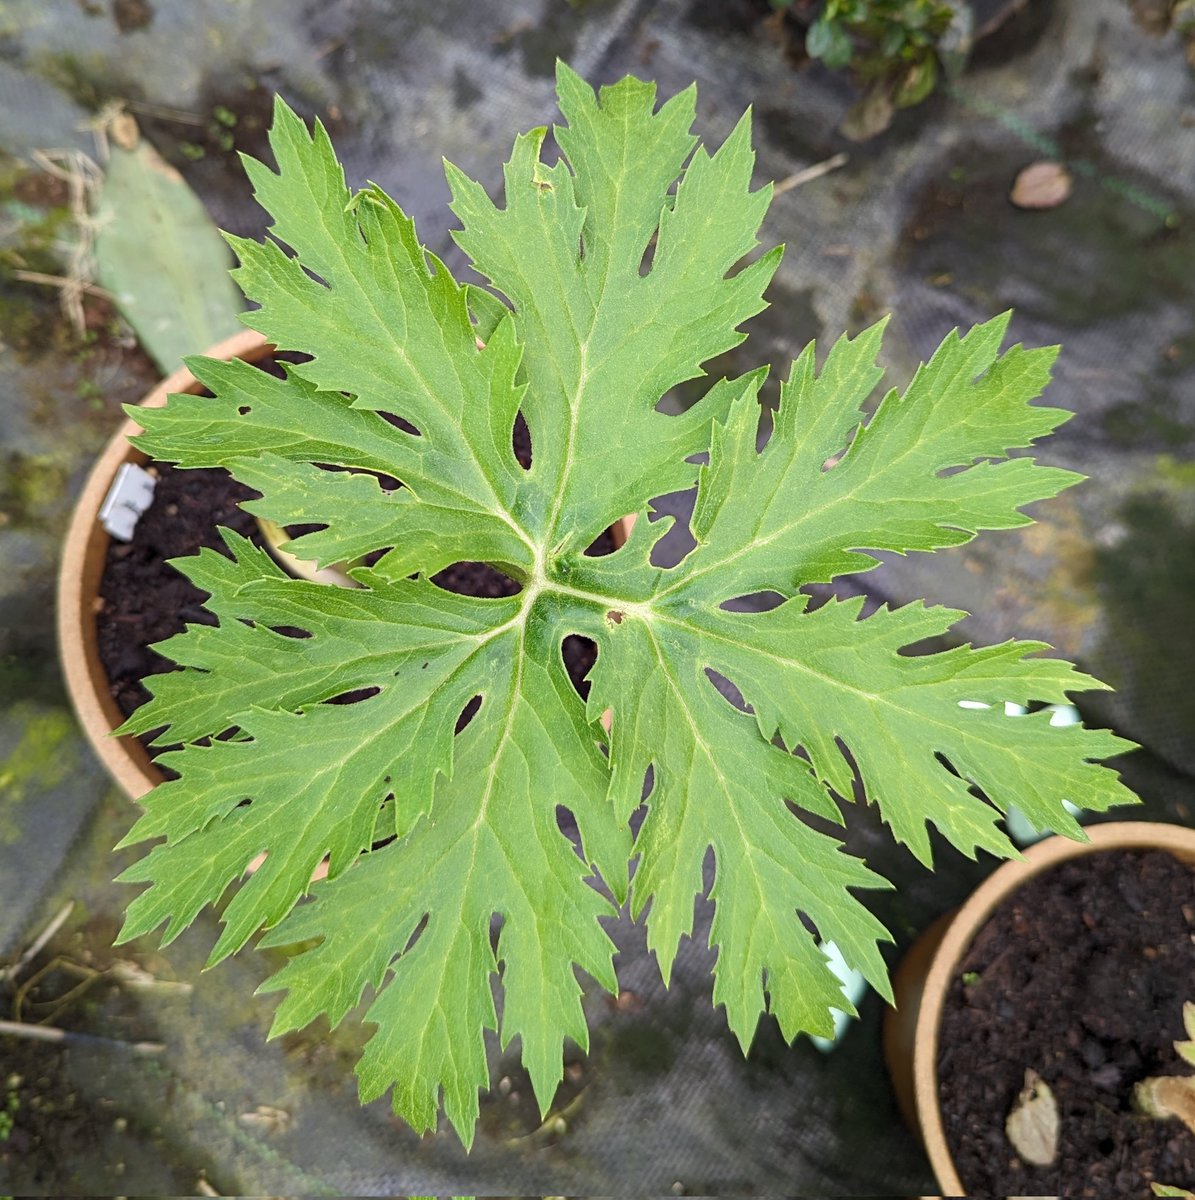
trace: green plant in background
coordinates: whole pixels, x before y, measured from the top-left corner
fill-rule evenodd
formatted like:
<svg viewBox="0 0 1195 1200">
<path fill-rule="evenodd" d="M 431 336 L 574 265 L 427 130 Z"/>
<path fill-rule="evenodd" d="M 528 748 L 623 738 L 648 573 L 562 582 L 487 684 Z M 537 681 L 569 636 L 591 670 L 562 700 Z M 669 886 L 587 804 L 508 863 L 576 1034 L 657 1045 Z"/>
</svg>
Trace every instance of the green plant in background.
<svg viewBox="0 0 1195 1200">
<path fill-rule="evenodd" d="M 848 68 L 865 93 L 844 131 L 867 137 L 888 125 L 894 110 L 918 104 L 932 92 L 940 76 L 939 47 L 957 17 L 957 0 L 825 0 L 818 15 L 805 34 L 806 53 L 835 70 Z M 772 0 L 775 9 L 791 9 L 792 0 Z"/>
<path fill-rule="evenodd" d="M 767 1010 L 787 1037 L 833 1032 L 832 1011 L 852 1008 L 817 941 L 829 941 L 886 996 L 881 926 L 851 891 L 886 884 L 825 830 L 860 786 L 902 843 L 928 864 L 931 824 L 962 852 L 1014 853 L 998 822 L 1013 803 L 1040 827 L 1082 836 L 1063 800 L 1098 811 L 1132 798 L 1102 761 L 1130 745 L 1108 732 L 1051 725 L 1047 711 L 1008 721 L 1004 703 L 1054 703 L 1099 684 L 1029 641 L 909 657 L 907 647 L 945 634 L 964 613 L 915 603 L 863 617 L 860 599 L 812 606 L 802 587 L 873 568 L 879 551 L 929 551 L 1030 522 L 1020 509 L 1080 479 L 1018 453 L 1070 415 L 1031 403 L 1047 383 L 1054 350 L 1001 349 L 1008 315 L 947 339 L 907 387 L 872 406 L 883 324 L 835 343 L 819 367 L 811 344 L 791 367 L 769 443 L 757 450 L 763 369 L 716 382 L 681 416 L 658 411 L 660 398 L 745 337 L 737 327 L 760 310 L 781 250 L 751 258 L 771 189 L 754 190 L 748 118 L 711 154 L 692 137 L 693 87 L 656 108 L 655 86 L 629 77 L 598 95 L 561 64 L 559 163 L 541 161 L 545 128 L 519 137 L 505 172 L 504 208 L 452 165 L 447 168 L 459 244 L 491 287 L 462 286 L 418 242 L 412 221 L 375 185 L 350 193 L 328 138 L 278 103 L 270 139 L 278 170 L 244 160 L 276 241 L 232 238 L 244 292 L 260 306 L 243 319 L 280 347 L 312 356 L 279 379 L 239 362 L 187 361 L 212 397 L 174 396 L 164 409 L 137 412 L 145 452 L 187 468 L 221 465 L 263 497 L 246 507 L 273 521 L 321 526 L 294 541 L 295 554 L 325 564 L 359 561 L 352 590 L 288 578 L 251 544 L 226 531 L 231 558 L 207 550 L 176 564 L 206 593 L 219 626 L 196 626 L 158 647 L 184 669 L 149 681 L 154 697 L 124 727 L 182 745 L 159 760 L 179 776 L 157 787 L 124 844 L 163 839 L 121 879 L 151 885 L 131 903 L 122 941 L 164 925 L 172 940 L 264 850 L 267 859 L 226 904 L 214 964 L 266 929 L 268 946 L 303 945 L 264 990 L 284 990 L 274 1034 L 327 1015 L 337 1023 L 368 994 L 375 1032 L 358 1067 L 363 1101 L 394 1089 L 394 1108 L 419 1130 L 435 1126 L 439 1104 L 468 1145 L 488 1078 L 484 1030 L 515 1039 L 544 1111 L 562 1078 L 564 1038 L 588 1045 L 578 970 L 614 991 L 613 946 L 602 925 L 628 899 L 667 980 L 714 850 L 714 999 L 745 1048 Z M 656 566 L 652 553 L 670 521 L 648 519 L 650 498 L 697 484 L 693 550 L 677 567 Z M 445 592 L 430 577 L 458 560 L 491 563 L 522 585 L 514 597 L 484 600 Z M 560 646 L 573 633 L 599 646 L 587 701 L 569 683 Z M 584 551 L 624 513 L 640 514 L 627 545 L 603 558 Z M 534 461 L 524 471 L 510 449 L 517 413 L 530 429 Z M 766 612 L 733 611 L 730 600 L 764 591 L 783 601 Z M 560 832 L 558 806 L 574 814 L 579 843 Z M 745 703 L 730 703 L 714 683 L 730 679 Z M 631 835 L 650 778 L 645 820 Z M 326 856 L 327 882 L 309 882 Z M 491 986 L 502 976 L 501 1019 Z"/>
<path fill-rule="evenodd" d="M 19 1091 L 23 1081 L 22 1077 L 18 1073 L 7 1076 L 4 1103 L 0 1110 L 0 1143 L 9 1140 L 15 1128 L 16 1122 L 16 1115 L 19 1111 L 21 1106 Z"/>
</svg>

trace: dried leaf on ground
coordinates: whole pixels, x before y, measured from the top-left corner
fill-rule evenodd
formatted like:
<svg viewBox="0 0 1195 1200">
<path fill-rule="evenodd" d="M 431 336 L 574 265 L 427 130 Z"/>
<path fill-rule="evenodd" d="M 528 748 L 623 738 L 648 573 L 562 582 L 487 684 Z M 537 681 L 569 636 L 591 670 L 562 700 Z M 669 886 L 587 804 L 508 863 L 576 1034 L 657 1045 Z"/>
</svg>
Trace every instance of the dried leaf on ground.
<svg viewBox="0 0 1195 1200">
<path fill-rule="evenodd" d="M 1007 1119 L 1005 1127 L 1008 1139 L 1019 1156 L 1026 1162 L 1036 1166 L 1049 1166 L 1057 1157 L 1060 1123 L 1057 1102 L 1051 1089 L 1033 1069 L 1026 1069 L 1024 1086 L 1019 1094 Z"/>
<path fill-rule="evenodd" d="M 231 253 L 197 196 L 174 168 L 165 162 L 144 138 L 128 149 L 114 143 L 97 201 L 95 252 L 97 276 L 158 366 L 166 373 L 176 370 L 185 355 L 200 352 L 242 328 L 238 318 L 244 301 L 229 276 Z"/>
<path fill-rule="evenodd" d="M 1010 195 L 1011 202 L 1021 209 L 1036 210 L 1051 209 L 1059 206 L 1069 198 L 1073 187 L 1072 177 L 1063 165 L 1056 162 L 1040 161 L 1025 167 L 1017 176 Z"/>
</svg>

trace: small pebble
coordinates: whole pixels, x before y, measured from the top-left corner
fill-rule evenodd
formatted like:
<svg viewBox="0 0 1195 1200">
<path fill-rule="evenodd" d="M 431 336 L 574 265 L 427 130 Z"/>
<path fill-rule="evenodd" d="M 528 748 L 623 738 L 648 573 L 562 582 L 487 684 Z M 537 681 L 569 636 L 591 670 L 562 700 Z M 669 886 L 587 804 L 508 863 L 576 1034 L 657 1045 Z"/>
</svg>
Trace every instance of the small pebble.
<svg viewBox="0 0 1195 1200">
<path fill-rule="evenodd" d="M 1073 183 L 1070 173 L 1059 162 L 1041 161 L 1026 166 L 1016 177 L 1010 196 L 1011 202 L 1019 208 L 1030 210 L 1052 209 L 1064 203 L 1072 193 Z"/>
</svg>

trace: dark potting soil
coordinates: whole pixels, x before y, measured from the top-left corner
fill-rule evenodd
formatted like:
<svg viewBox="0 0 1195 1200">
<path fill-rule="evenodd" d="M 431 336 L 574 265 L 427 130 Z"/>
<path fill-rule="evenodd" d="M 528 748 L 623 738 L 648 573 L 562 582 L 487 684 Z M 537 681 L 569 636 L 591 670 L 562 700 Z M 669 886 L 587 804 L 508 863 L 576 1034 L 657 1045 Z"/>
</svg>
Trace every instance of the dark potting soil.
<svg viewBox="0 0 1195 1200">
<path fill-rule="evenodd" d="M 193 555 L 205 547 L 228 553 L 216 527 L 223 526 L 261 543 L 254 518 L 239 507 L 240 502 L 259 495 L 216 468 L 179 470 L 167 464 L 150 464 L 158 477 L 153 503 L 137 522 L 132 542 L 110 541 L 99 589 L 102 606 L 96 616 L 99 656 L 108 676 L 110 692 L 126 717 L 150 699 L 140 679 L 176 668 L 149 647 L 184 630 L 185 624 L 216 624 L 214 616 L 202 607 L 207 595 L 167 563 L 170 558 Z"/>
<path fill-rule="evenodd" d="M 167 560 L 195 554 L 202 546 L 228 553 L 216 527 L 226 526 L 261 545 L 261 539 L 254 518 L 238 505 L 258 495 L 219 469 L 179 470 L 167 464 L 150 464 L 158 479 L 153 504 L 138 521 L 131 543 L 110 542 L 100 586 L 101 605 L 96 618 L 99 656 L 109 679 L 110 692 L 126 717 L 151 698 L 141 681 L 145 676 L 177 669 L 150 646 L 183 631 L 186 624 L 215 624 L 215 618 L 202 606 L 207 595 L 189 582 Z M 483 597 L 501 597 L 518 593 L 518 583 L 483 563 L 456 563 L 432 578 L 448 591 Z M 569 636 L 561 649 L 570 678 L 583 696 L 590 687 L 585 677 L 596 662 L 596 646 L 585 638 Z M 518 420 L 513 440 L 516 456 L 525 467 L 530 464 L 531 444 L 525 425 Z M 610 553 L 614 545 L 606 532 L 590 547 L 590 554 Z M 153 757 L 165 748 L 147 748 Z"/>
<path fill-rule="evenodd" d="M 970 1195 L 1146 1198 L 1152 1181 L 1188 1188 L 1195 1183 L 1195 1136 L 1176 1120 L 1160 1121 L 1135 1113 L 1131 1100 L 1134 1083 L 1155 1074 L 1191 1075 L 1172 1043 L 1184 1037 L 1182 1004 L 1195 998 L 1195 872 L 1166 853 L 1100 852 L 1069 862 L 1030 881 L 995 912 L 965 957 L 947 998 L 940 1034 L 939 1091 L 946 1136 L 961 1180 Z M 1058 1155 L 1052 1166 L 1036 1168 L 1022 1161 L 1005 1135 L 1005 1121 L 1025 1082 L 1025 1070 L 1033 1069 L 1055 1094 L 1060 1116 Z"/>
</svg>

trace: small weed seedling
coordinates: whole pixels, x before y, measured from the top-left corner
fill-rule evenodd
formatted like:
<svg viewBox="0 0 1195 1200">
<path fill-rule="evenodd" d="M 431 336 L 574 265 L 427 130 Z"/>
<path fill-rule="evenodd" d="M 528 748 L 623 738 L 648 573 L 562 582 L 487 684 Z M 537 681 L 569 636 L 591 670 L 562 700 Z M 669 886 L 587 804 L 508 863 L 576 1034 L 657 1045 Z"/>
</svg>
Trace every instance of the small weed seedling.
<svg viewBox="0 0 1195 1200">
<path fill-rule="evenodd" d="M 767 1010 L 786 1036 L 833 1033 L 831 1010 L 850 1007 L 817 941 L 829 942 L 885 996 L 884 929 L 851 892 L 885 883 L 805 815 L 837 823 L 857 781 L 900 841 L 928 863 L 931 823 L 962 852 L 1013 853 L 998 822 L 1013 803 L 1036 825 L 1081 837 L 1064 799 L 1097 811 L 1132 799 L 1103 761 L 1129 745 L 1108 732 L 1052 726 L 1047 711 L 1008 721 L 1003 704 L 1057 704 L 1097 683 L 1028 641 L 909 657 L 902 649 L 945 633 L 964 613 L 915 603 L 863 617 L 858 598 L 812 606 L 802 587 L 873 568 L 877 551 L 929 551 L 1030 522 L 1020 510 L 1080 478 L 1017 453 L 1070 415 L 1032 402 L 1047 384 L 1054 350 L 1001 349 L 1007 315 L 947 339 L 906 388 L 871 407 L 883 326 L 835 342 L 819 368 L 813 344 L 791 366 L 770 440 L 757 450 L 762 370 L 717 381 L 682 415 L 660 412 L 660 398 L 744 338 L 738 326 L 760 310 L 781 249 L 750 259 L 771 189 L 750 190 L 754 158 L 746 116 L 714 154 L 695 142 L 693 88 L 656 107 L 655 86 L 629 78 L 596 94 L 566 66 L 559 68 L 559 162 L 542 161 L 543 128 L 517 138 L 501 207 L 458 169 L 447 166 L 459 243 L 489 287 L 461 285 L 419 243 L 411 220 L 376 185 L 351 193 L 322 126 L 313 133 L 280 101 L 270 138 L 277 170 L 247 158 L 247 172 L 274 225 L 265 243 L 233 238 L 240 285 L 258 307 L 243 319 L 279 347 L 311 356 L 279 379 L 238 361 L 188 360 L 212 397 L 175 396 L 163 410 L 135 411 L 147 454 L 189 468 L 221 466 L 262 495 L 246 507 L 275 523 L 318 525 L 293 543 L 298 558 L 354 566 L 354 589 L 287 578 L 264 552 L 226 531 L 230 558 L 208 550 L 177 564 L 206 593 L 219 625 L 191 627 L 159 648 L 185 669 L 150 680 L 154 697 L 124 727 L 180 746 L 159 760 L 178 776 L 156 788 L 124 844 L 161 839 L 122 879 L 151 885 L 131 903 L 123 940 L 164 926 L 169 941 L 267 853 L 224 908 L 213 964 L 265 929 L 267 946 L 304 945 L 266 987 L 284 991 L 273 1032 L 301 1027 L 323 1012 L 337 1023 L 368 994 L 375 1032 L 358 1067 L 363 1101 L 394 1089 L 394 1108 L 418 1130 L 435 1126 L 439 1106 L 469 1144 L 488 1077 L 484 1030 L 520 1040 L 523 1061 L 545 1110 L 561 1080 L 563 1039 L 588 1044 L 578 969 L 607 990 L 617 987 L 604 920 L 629 900 L 667 981 L 713 849 L 714 999 L 745 1048 Z M 669 522 L 647 519 L 650 498 L 697 484 L 693 549 L 677 567 L 657 566 L 652 551 Z M 457 561 L 491 563 L 522 586 L 508 599 L 478 599 L 441 590 L 430 577 Z M 594 640 L 599 653 L 585 702 L 565 675 L 560 644 L 571 633 Z M 584 551 L 625 513 L 641 514 L 625 546 L 602 558 Z M 529 470 L 512 455 L 512 430 L 521 412 L 532 438 Z M 766 591 L 784 599 L 768 611 L 733 611 L 726 602 Z M 577 844 L 559 830 L 558 806 L 576 818 Z M 746 705 L 730 704 L 713 680 L 732 680 Z M 631 837 L 650 769 L 646 818 Z M 491 982 L 502 976 L 500 1021 Z"/>
<path fill-rule="evenodd" d="M 940 54 L 949 57 L 946 47 L 958 18 L 957 6 L 948 0 L 826 0 L 805 36 L 805 52 L 832 69 L 849 68 L 856 82 L 864 89 L 864 97 L 854 106 L 843 127 L 850 137 L 867 138 L 886 129 L 897 109 L 915 106 L 932 93 L 940 77 Z M 771 0 L 774 8 L 781 11 L 792 7 L 794 0 Z"/>
</svg>

